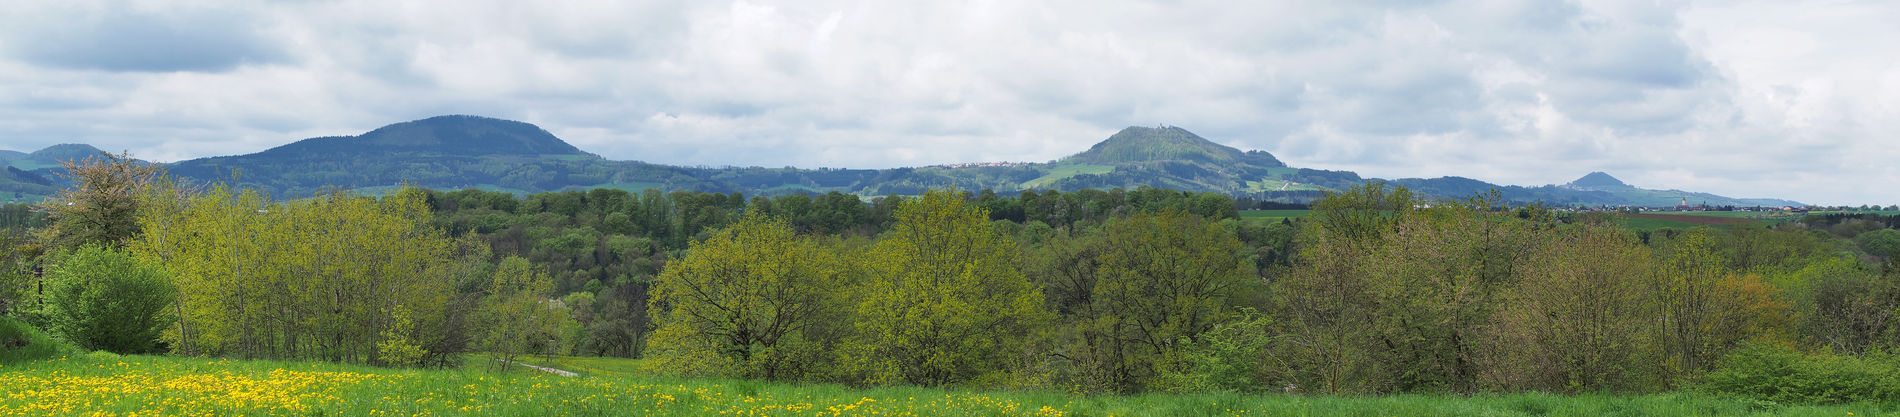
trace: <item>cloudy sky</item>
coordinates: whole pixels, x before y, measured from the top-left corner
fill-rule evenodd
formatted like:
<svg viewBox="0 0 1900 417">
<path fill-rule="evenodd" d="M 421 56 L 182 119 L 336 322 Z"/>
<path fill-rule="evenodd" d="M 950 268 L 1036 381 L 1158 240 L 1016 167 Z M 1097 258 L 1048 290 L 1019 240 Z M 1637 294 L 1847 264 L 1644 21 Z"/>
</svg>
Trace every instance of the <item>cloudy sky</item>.
<svg viewBox="0 0 1900 417">
<path fill-rule="evenodd" d="M 874 168 L 977 161 L 1046 161 L 1073 154 L 1129 125 L 1176 125 L 1235 148 L 1268 150 L 1294 166 L 1352 170 L 1373 178 L 1459 176 L 1521 186 L 1563 183 L 1592 171 L 1606 171 L 1634 185 L 1831 204 L 1900 203 L 1900 22 L 1900 2 L 1882 1 L 1152 1 L 636 1 L 146 1 L 28 0 L 0 9 L 0 149 L 30 151 L 54 143 L 81 142 L 158 161 L 255 152 L 307 137 L 358 134 L 386 124 L 444 114 L 471 114 L 527 121 L 606 158 L 680 164 Z"/>
</svg>

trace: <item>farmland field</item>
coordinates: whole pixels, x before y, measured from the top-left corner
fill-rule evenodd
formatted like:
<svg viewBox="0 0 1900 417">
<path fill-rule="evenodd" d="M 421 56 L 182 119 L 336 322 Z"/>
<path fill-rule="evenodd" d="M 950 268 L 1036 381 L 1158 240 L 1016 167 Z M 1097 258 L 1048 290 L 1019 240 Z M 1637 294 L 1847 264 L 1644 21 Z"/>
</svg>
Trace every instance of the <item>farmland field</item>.
<svg viewBox="0 0 1900 417">
<path fill-rule="evenodd" d="M 1653 230 L 1665 228 L 1676 228 L 1683 229 L 1701 226 L 1728 227 L 1745 224 L 1769 224 L 1784 220 L 1779 218 L 1773 219 L 1752 218 L 1736 215 L 1742 212 L 1684 212 L 1667 214 L 1651 213 L 1629 214 L 1616 214 L 1617 217 L 1625 227 L 1638 230 Z"/>
<path fill-rule="evenodd" d="M 1135 396 L 1083 396 L 1050 391 L 975 391 L 916 387 L 860 388 L 827 384 L 797 384 L 725 379 L 687 379 L 634 375 L 637 361 L 605 358 L 556 358 L 555 364 L 577 365 L 584 376 L 569 378 L 538 372 L 491 372 L 473 361 L 463 370 L 409 370 L 304 362 L 247 361 L 97 354 L 0 366 L 0 415 L 700 415 L 809 416 L 865 415 L 1048 416 L 1342 415 L 1347 416 L 1433 415 L 1560 416 L 1613 415 L 1768 415 L 1813 416 L 1877 415 L 1900 411 L 1896 406 L 1864 403 L 1827 406 L 1783 406 L 1764 402 L 1682 393 L 1636 396 L 1596 395 L 1569 396 L 1533 393 L 1468 396 L 1404 395 L 1372 397 L 1338 397 L 1271 394 L 1150 394 Z"/>
</svg>

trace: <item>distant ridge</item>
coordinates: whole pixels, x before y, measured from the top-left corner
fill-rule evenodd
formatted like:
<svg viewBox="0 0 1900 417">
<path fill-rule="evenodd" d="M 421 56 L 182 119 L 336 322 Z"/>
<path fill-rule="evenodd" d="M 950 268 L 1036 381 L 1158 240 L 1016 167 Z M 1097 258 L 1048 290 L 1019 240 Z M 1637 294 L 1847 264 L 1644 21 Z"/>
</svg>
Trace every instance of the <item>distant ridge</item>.
<svg viewBox="0 0 1900 417">
<path fill-rule="evenodd" d="M 306 154 L 350 154 L 368 151 L 383 152 L 418 152 L 447 155 L 593 155 L 582 151 L 537 126 L 523 122 L 467 115 L 448 115 L 388 125 L 354 137 L 324 137 L 307 139 L 261 152 L 260 154 L 274 156 Z"/>
<path fill-rule="evenodd" d="M 969 190 L 991 189 L 1003 193 L 1153 187 L 1275 201 L 1309 202 L 1333 192 L 1374 181 L 1390 182 L 1431 198 L 1462 198 L 1494 189 L 1512 203 L 1542 202 L 1556 206 L 1675 206 L 1684 198 L 1714 206 L 1774 206 L 1802 204 L 1779 199 L 1743 199 L 1675 190 L 1651 190 L 1632 187 L 1604 172 L 1593 172 L 1567 184 L 1530 187 L 1499 185 L 1464 177 L 1377 179 L 1360 177 L 1357 173 L 1291 167 L 1265 151 L 1244 151 L 1216 143 L 1177 126 L 1127 127 L 1081 152 L 1049 163 L 980 163 L 885 169 L 816 169 L 748 167 L 688 167 L 606 159 L 587 153 L 537 126 L 523 122 L 468 115 L 451 115 L 391 124 L 358 135 L 306 139 L 253 154 L 203 158 L 167 164 L 168 172 L 181 180 L 225 183 L 258 189 L 280 198 L 302 198 L 336 187 L 376 192 L 405 184 L 447 190 L 470 188 L 523 193 L 611 188 L 629 190 L 682 190 L 759 195 L 837 192 L 862 196 L 915 195 L 930 189 L 954 187 Z M 25 155 L 1 154 L 15 170 L 0 180 L 0 191 L 45 195 L 47 179 L 60 186 L 50 171 L 58 167 L 40 156 L 82 156 L 102 153 L 91 146 L 68 143 Z"/>
</svg>

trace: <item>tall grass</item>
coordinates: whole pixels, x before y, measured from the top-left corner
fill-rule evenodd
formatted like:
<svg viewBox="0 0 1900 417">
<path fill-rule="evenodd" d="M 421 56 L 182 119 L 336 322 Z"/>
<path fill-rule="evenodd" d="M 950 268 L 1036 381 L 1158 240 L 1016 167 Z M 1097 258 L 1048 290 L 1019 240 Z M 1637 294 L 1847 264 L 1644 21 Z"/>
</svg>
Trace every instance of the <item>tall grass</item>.
<svg viewBox="0 0 1900 417">
<path fill-rule="evenodd" d="M 71 345 L 57 340 L 43 332 L 11 317 L 0 316 L 0 365 L 15 364 L 24 362 L 61 356 L 80 354 L 79 350 Z"/>
</svg>

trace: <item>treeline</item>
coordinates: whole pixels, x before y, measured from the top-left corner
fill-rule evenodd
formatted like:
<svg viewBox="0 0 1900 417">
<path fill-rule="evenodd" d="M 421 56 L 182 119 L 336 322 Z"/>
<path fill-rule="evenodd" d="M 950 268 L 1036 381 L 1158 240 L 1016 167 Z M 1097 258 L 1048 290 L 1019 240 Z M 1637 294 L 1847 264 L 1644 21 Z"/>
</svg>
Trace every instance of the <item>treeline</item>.
<svg viewBox="0 0 1900 417">
<path fill-rule="evenodd" d="M 1244 222 L 1236 214 L 1261 202 L 1159 189 L 997 193 L 939 190 L 870 199 L 839 193 L 766 197 L 724 193 L 597 190 L 534 194 L 403 189 L 379 199 L 338 192 L 283 203 L 243 189 L 177 187 L 155 170 L 109 160 L 71 166 L 76 186 L 35 209 L 49 217 L 33 233 L 1 235 L 0 308 L 89 349 L 447 367 L 468 350 L 513 355 L 552 353 L 643 357 L 658 372 L 843 383 L 1039 387 L 1092 392 L 1279 390 L 1347 394 L 1498 391 L 1645 392 L 1718 385 L 1745 392 L 1792 368 L 1838 377 L 1829 364 L 1900 367 L 1884 353 L 1900 347 L 1900 235 L 1884 217 L 1815 217 L 1779 226 L 1630 232 L 1600 212 L 1563 215 L 1534 206 L 1505 209 L 1494 193 L 1459 201 L 1425 201 L 1405 190 L 1372 183 L 1319 199 L 1306 219 Z M 1818 399 L 1882 394 L 1870 380 L 1832 385 Z"/>
<path fill-rule="evenodd" d="M 705 240 L 657 278 L 649 365 L 666 372 L 869 384 L 894 383 L 1062 387 L 1087 391 L 1307 390 L 1337 394 L 1512 391 L 1647 392 L 1681 389 L 1707 381 L 1746 387 L 1796 357 L 1834 358 L 1799 363 L 1888 363 L 1881 352 L 1900 347 L 1900 276 L 1891 247 L 1859 245 L 1802 227 L 1666 230 L 1639 237 L 1603 215 L 1558 216 L 1537 206 L 1506 210 L 1493 193 L 1462 201 L 1422 201 L 1405 190 L 1373 184 L 1329 196 L 1314 204 L 1312 216 L 1293 227 L 1249 231 L 1241 223 L 1175 210 L 1113 217 L 1103 223 L 1062 225 L 970 221 L 995 215 L 979 205 L 938 194 L 899 207 L 900 219 L 894 231 L 866 241 L 805 234 L 771 217 L 739 223 Z M 1817 398 L 1890 398 L 1893 385 L 1876 378 L 1846 384 L 1797 380 Z M 1285 246 L 1245 244 L 1248 233 L 1280 237 Z M 1276 246 L 1293 251 L 1284 264 L 1260 261 Z M 1036 309 L 1020 305 L 1025 290 L 1040 293 Z M 1823 381 L 1853 370 L 1815 370 Z"/>
<path fill-rule="evenodd" d="M 741 194 L 646 190 L 637 194 L 615 189 L 543 193 L 520 197 L 507 193 L 468 189 L 456 191 L 427 191 L 424 198 L 434 214 L 433 223 L 453 237 L 471 233 L 488 244 L 495 257 L 520 256 L 542 270 L 550 282 L 548 296 L 557 298 L 574 311 L 576 325 L 564 340 L 563 353 L 639 357 L 651 326 L 648 311 L 652 281 L 672 260 L 684 257 L 691 242 L 703 240 L 743 217 L 749 211 L 781 220 L 799 234 L 868 238 L 883 234 L 895 225 L 897 207 L 913 198 L 895 195 L 864 200 L 857 196 L 835 192 L 747 198 Z M 1234 219 L 1238 203 L 1219 194 L 1147 188 L 1132 190 L 1087 190 L 1069 193 L 1050 191 L 1000 195 L 988 190 L 956 193 L 957 198 L 988 211 L 984 221 L 1003 221 L 1007 229 L 1071 227 L 1089 227 L 1126 214 L 1181 210 L 1213 218 Z M 1249 230 L 1264 230 L 1268 225 L 1249 225 Z M 1284 258 L 1282 249 L 1266 251 Z M 1267 236 L 1263 231 L 1248 236 Z"/>
</svg>

